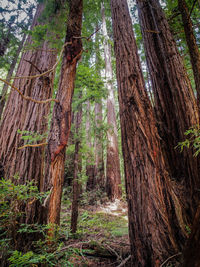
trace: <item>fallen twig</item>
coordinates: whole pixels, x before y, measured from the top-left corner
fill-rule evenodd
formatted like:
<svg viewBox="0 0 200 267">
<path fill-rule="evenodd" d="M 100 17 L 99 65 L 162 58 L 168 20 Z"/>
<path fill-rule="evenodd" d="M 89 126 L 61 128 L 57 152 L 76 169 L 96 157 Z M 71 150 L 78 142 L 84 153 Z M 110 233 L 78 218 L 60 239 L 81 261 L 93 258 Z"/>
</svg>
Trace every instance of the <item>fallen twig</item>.
<svg viewBox="0 0 200 267">
<path fill-rule="evenodd" d="M 118 267 L 121 267 L 125 265 L 128 260 L 130 260 L 131 256 L 130 254 L 128 257 L 123 260 L 120 264 L 121 265 L 116 266 Z"/>
<path fill-rule="evenodd" d="M 173 255 L 166 259 L 160 266 L 161 267 L 165 266 L 163 265 L 165 264 L 171 259 L 182 254 L 181 252 L 178 253 Z"/>
</svg>

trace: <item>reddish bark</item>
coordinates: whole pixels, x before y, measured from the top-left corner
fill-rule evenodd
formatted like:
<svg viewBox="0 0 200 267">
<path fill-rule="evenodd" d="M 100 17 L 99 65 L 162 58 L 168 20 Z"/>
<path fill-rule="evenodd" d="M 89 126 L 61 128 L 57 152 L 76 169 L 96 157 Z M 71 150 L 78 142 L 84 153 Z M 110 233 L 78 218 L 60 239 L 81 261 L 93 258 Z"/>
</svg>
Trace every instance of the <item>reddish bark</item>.
<svg viewBox="0 0 200 267">
<path fill-rule="evenodd" d="M 159 266 L 168 256 L 176 253 L 180 248 L 180 244 L 183 240 L 184 236 L 184 223 L 181 216 L 181 206 L 172 189 L 161 150 L 153 111 L 144 86 L 144 81 L 137 51 L 136 43 L 134 38 L 133 29 L 126 0 L 111 0 L 111 7 L 112 15 L 117 76 L 119 96 L 120 114 L 120 119 L 122 134 L 122 146 L 124 161 L 126 187 L 128 206 L 129 226 L 132 260 L 132 266 Z"/>
<path fill-rule="evenodd" d="M 178 7 L 182 17 L 183 27 L 184 25 L 184 30 L 186 38 L 187 45 L 188 45 L 191 62 L 192 67 L 193 71 L 196 88 L 197 94 L 197 102 L 200 110 L 200 55 L 199 48 L 197 44 L 195 35 L 194 34 L 192 22 L 188 8 L 185 0 L 178 0 Z"/>
<path fill-rule="evenodd" d="M 59 100 L 59 103 L 55 103 L 53 112 L 53 116 L 52 121 L 48 144 L 49 153 L 51 160 L 50 178 L 52 185 L 52 189 L 50 197 L 49 210 L 49 222 L 53 224 L 60 224 L 60 214 L 62 190 L 63 186 L 64 173 L 65 149 L 67 144 L 70 131 L 71 123 L 71 108 L 72 98 L 74 90 L 74 82 L 75 78 L 77 61 L 81 58 L 82 46 L 81 38 L 76 37 L 81 37 L 82 15 L 82 9 L 83 7 L 82 0 L 75 0 L 69 2 L 69 14 L 68 18 L 66 38 L 66 42 L 71 42 L 72 44 L 66 46 L 64 53 L 61 70 L 61 73 L 59 87 L 57 95 L 57 100 Z"/>
<path fill-rule="evenodd" d="M 16 173 L 20 177 L 19 182 L 24 183 L 28 181 L 34 180 L 36 184 L 42 192 L 43 178 L 44 147 L 18 149 L 19 147 L 24 145 L 25 141 L 21 139 L 18 129 L 25 131 L 36 132 L 43 135 L 47 130 L 47 116 L 50 110 L 50 104 L 39 104 L 25 100 L 17 92 L 12 90 L 8 99 L 4 114 L 0 128 L 1 135 L 0 138 L 1 147 L 0 156 L 0 160 L 4 169 L 4 174 L 5 178 L 12 178 Z M 32 65 L 34 65 L 43 72 L 50 68 L 55 64 L 56 58 L 56 54 L 51 52 L 47 52 L 49 47 L 47 42 L 42 43 L 42 50 L 28 51 L 23 53 L 17 70 L 16 76 L 31 76 L 37 74 L 39 74 L 37 69 Z M 14 81 L 14 85 L 25 95 L 38 100 L 51 98 L 52 92 L 52 85 L 54 76 L 52 73 L 46 76 L 35 79 L 18 79 Z M 33 201 L 32 205 L 28 204 L 26 210 L 25 223 L 32 223 L 44 220 L 42 213 L 36 210 L 37 203 Z M 38 19 L 43 10 L 44 5 L 40 4 L 37 9 L 32 28 L 39 24 Z M 31 44 L 31 37 L 29 36 L 27 40 L 27 44 Z"/>
<path fill-rule="evenodd" d="M 193 126 L 199 123 L 198 109 L 191 85 L 186 73 L 182 60 L 177 48 L 176 44 L 170 31 L 169 26 L 158 0 L 137 0 L 139 14 L 139 18 L 143 37 L 147 63 L 150 74 L 155 102 L 155 112 L 157 121 L 157 125 L 161 139 L 162 148 L 170 175 L 174 179 L 182 184 L 184 193 L 185 203 L 189 222 L 193 218 L 198 204 L 200 195 L 196 189 L 200 187 L 200 180 L 198 166 L 199 162 L 199 158 L 194 158 L 192 150 L 185 150 L 181 153 L 175 148 L 179 142 L 185 140 L 184 132 Z"/>
</svg>

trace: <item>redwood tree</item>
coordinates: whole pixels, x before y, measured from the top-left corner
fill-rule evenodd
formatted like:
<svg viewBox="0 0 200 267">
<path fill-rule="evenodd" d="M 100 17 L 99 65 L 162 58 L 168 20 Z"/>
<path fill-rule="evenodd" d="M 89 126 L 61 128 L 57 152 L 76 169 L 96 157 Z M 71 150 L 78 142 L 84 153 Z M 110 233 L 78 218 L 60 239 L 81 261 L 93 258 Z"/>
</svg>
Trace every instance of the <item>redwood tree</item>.
<svg viewBox="0 0 200 267">
<path fill-rule="evenodd" d="M 185 150 L 182 154 L 175 148 L 178 143 L 185 139 L 184 132 L 191 127 L 199 123 L 198 110 L 197 105 L 191 85 L 186 73 L 182 60 L 177 48 L 176 44 L 170 31 L 168 23 L 158 0 L 137 0 L 139 15 L 139 19 L 141 27 L 146 57 L 154 94 L 155 104 L 156 123 L 158 128 L 164 155 L 168 170 L 171 176 L 175 181 L 180 182 L 183 186 L 185 202 L 189 221 L 190 221 L 196 210 L 199 200 L 199 193 L 197 189 L 200 187 L 200 179 L 198 167 L 199 159 L 193 157 L 193 152 L 190 150 Z"/>
<path fill-rule="evenodd" d="M 120 171 L 120 166 L 119 153 L 117 135 L 117 126 L 115 110 L 115 98 L 113 84 L 112 80 L 113 78 L 111 58 L 111 47 L 109 43 L 109 39 L 106 26 L 106 22 L 104 6 L 103 2 L 101 7 L 102 17 L 102 25 L 104 40 L 104 49 L 105 65 L 106 87 L 108 91 L 107 104 L 107 121 L 109 129 L 108 128 L 107 135 L 108 141 L 107 148 L 107 152 L 106 175 L 106 188 L 107 194 L 110 200 L 114 200 L 121 197 L 122 192 L 120 186 L 121 182 Z"/>
<path fill-rule="evenodd" d="M 134 37 L 132 25 L 126 0 L 111 0 L 111 4 L 116 62 L 117 78 L 119 95 L 120 119 L 122 134 L 122 146 L 124 161 L 126 188 L 128 204 L 129 230 L 132 259 L 132 266 L 159 266 L 168 256 L 173 254 L 180 249 L 180 243 L 183 241 L 184 223 L 181 216 L 181 207 L 172 189 L 170 180 L 165 165 L 163 156 L 160 147 L 159 139 L 152 107 L 147 95 Z"/>
<path fill-rule="evenodd" d="M 193 26 L 189 11 L 185 0 L 178 0 L 178 7 L 182 17 L 182 21 L 183 23 L 186 40 L 189 51 L 194 77 L 196 88 L 197 94 L 197 98 L 199 109 L 200 107 L 200 55 L 199 48 L 197 44 L 195 35 L 193 30 Z"/>
<path fill-rule="evenodd" d="M 18 128 L 22 131 L 34 132 L 42 135 L 47 132 L 47 116 L 50 110 L 50 103 L 42 104 L 37 103 L 24 99 L 18 92 L 11 90 L 10 96 L 9 96 L 0 128 L 0 141 L 1 145 L 0 156 L 1 165 L 3 165 L 4 177 L 12 179 L 15 174 L 19 174 L 19 182 L 23 183 L 34 180 L 41 192 L 43 189 L 44 180 L 43 173 L 44 151 L 44 147 L 26 147 L 20 150 L 19 147 L 25 146 L 25 141 L 21 139 L 21 136 L 18 132 Z M 44 41 L 41 47 L 43 49 L 29 50 L 23 53 L 17 70 L 16 76 L 32 76 L 48 70 L 55 64 L 56 58 L 56 54 L 49 51 L 49 45 L 47 41 Z M 44 76 L 34 79 L 16 79 L 14 82 L 14 86 L 20 89 L 22 94 L 36 100 L 45 100 L 51 98 L 52 92 L 53 74 L 49 72 L 49 75 Z M 35 208 L 40 203 L 33 202 L 26 205 L 25 223 L 44 222 L 42 216 L 45 215 Z M 44 4 L 39 4 L 35 16 L 32 27 L 33 28 L 41 23 L 38 20 L 44 8 Z M 29 45 L 32 43 L 31 37 L 29 36 L 26 44 Z"/>
<path fill-rule="evenodd" d="M 57 97 L 58 102 L 54 105 L 52 122 L 48 142 L 48 148 L 51 161 L 50 170 L 50 180 L 52 184 L 49 207 L 49 222 L 53 224 L 59 224 L 60 220 L 60 214 L 62 190 L 63 186 L 64 173 L 65 151 L 70 131 L 71 123 L 71 106 L 74 89 L 74 83 L 76 72 L 76 65 L 81 56 L 82 50 L 81 34 L 82 20 L 82 14 L 83 4 L 82 0 L 69 0 L 69 13 L 67 23 L 67 30 L 65 42 L 65 48 L 62 63 L 60 79 Z"/>
</svg>

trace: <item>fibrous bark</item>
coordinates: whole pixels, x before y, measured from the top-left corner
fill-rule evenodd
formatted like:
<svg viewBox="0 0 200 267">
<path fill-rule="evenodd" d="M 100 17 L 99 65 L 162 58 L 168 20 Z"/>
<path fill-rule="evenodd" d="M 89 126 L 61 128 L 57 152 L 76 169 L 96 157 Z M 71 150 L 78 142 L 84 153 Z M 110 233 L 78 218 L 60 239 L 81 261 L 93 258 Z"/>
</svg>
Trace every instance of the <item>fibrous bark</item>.
<svg viewBox="0 0 200 267">
<path fill-rule="evenodd" d="M 184 150 L 182 154 L 175 148 L 179 142 L 185 140 L 184 132 L 191 127 L 199 123 L 198 109 L 194 94 L 180 55 L 177 48 L 176 44 L 170 31 L 169 26 L 158 0 L 137 0 L 139 16 L 148 68 L 150 75 L 155 102 L 155 111 L 159 133 L 161 140 L 162 147 L 167 167 L 171 177 L 176 181 L 181 183 L 183 187 L 186 208 L 189 221 L 194 216 L 199 199 L 199 194 L 196 189 L 200 187 L 200 180 L 198 166 L 199 159 L 193 157 L 193 150 Z"/>
<path fill-rule="evenodd" d="M 121 185 L 120 168 L 119 151 L 118 147 L 117 132 L 117 126 L 115 110 L 115 98 L 113 84 L 112 80 L 113 78 L 111 58 L 111 47 L 109 43 L 109 40 L 107 32 L 106 24 L 104 7 L 103 2 L 101 7 L 102 15 L 102 25 L 104 40 L 104 49 L 105 65 L 106 87 L 108 91 L 107 104 L 107 121 L 109 129 L 108 128 L 107 135 L 108 140 L 107 148 L 107 152 L 106 175 L 106 191 L 109 199 L 113 201 L 113 200 L 121 198 L 122 193 L 120 185 Z"/>
<path fill-rule="evenodd" d="M 161 150 L 153 111 L 145 89 L 144 83 L 131 21 L 126 0 L 111 0 L 111 4 L 116 62 L 117 77 L 119 97 L 120 115 L 120 119 L 122 135 L 122 148 L 124 160 L 125 175 L 127 199 L 128 203 L 129 229 L 132 259 L 132 266 L 138 267 L 143 266 L 159 266 L 169 255 L 173 255 L 179 250 L 184 234 L 184 224 L 181 215 L 181 207 L 177 198 L 172 190 L 169 177 L 164 163 L 164 159 Z"/>
<path fill-rule="evenodd" d="M 26 38 L 26 34 L 24 34 L 22 39 L 20 43 L 16 52 L 16 54 L 10 66 L 10 68 L 7 75 L 6 80 L 6 81 L 10 82 L 10 80 L 12 76 L 19 57 L 19 55 L 22 49 Z M 1 118 L 3 111 L 6 100 L 6 96 L 8 89 L 8 84 L 4 84 L 1 95 L 0 104 L 0 121 L 1 119 Z"/>
<path fill-rule="evenodd" d="M 67 144 L 70 131 L 71 123 L 71 108 L 72 98 L 74 90 L 74 82 L 75 78 L 77 61 L 80 59 L 82 50 L 81 34 L 82 20 L 82 11 L 83 5 L 82 0 L 74 0 L 69 2 L 69 13 L 67 25 L 67 30 L 65 42 L 70 44 L 67 45 L 65 49 L 62 62 L 61 73 L 58 92 L 57 95 L 57 99 L 60 103 L 55 103 L 53 113 L 52 123 L 51 126 L 48 143 L 49 154 L 51 159 L 50 174 L 50 178 L 52 185 L 52 189 L 50 197 L 49 210 L 49 222 L 53 224 L 59 224 L 60 220 L 60 214 L 62 190 L 63 185 L 64 173 L 65 149 Z"/>
<path fill-rule="evenodd" d="M 200 54 L 199 49 L 197 44 L 195 35 L 193 29 L 192 20 L 191 20 L 189 11 L 186 3 L 185 0 L 178 0 L 178 7 L 182 17 L 182 21 L 183 23 L 186 40 L 189 51 L 194 77 L 196 87 L 197 95 L 197 101 L 199 109 L 200 109 Z"/>
<path fill-rule="evenodd" d="M 18 182 L 23 183 L 34 180 L 41 192 L 43 189 L 44 179 L 43 174 L 44 152 L 44 147 L 37 147 L 33 148 L 29 147 L 22 149 L 17 149 L 25 144 L 25 141 L 21 139 L 21 135 L 17 132 L 19 128 L 22 131 L 27 131 L 42 134 L 46 133 L 48 124 L 47 119 L 50 109 L 50 104 L 39 104 L 29 101 L 23 99 L 17 92 L 12 90 L 9 96 L 0 128 L 0 141 L 1 145 L 0 158 L 1 164 L 3 167 L 5 178 L 13 179 L 14 174 L 18 174 L 19 178 Z M 45 41 L 42 45 L 42 49 L 34 51 L 28 51 L 23 53 L 16 74 L 18 76 L 31 76 L 37 74 L 39 74 L 37 68 L 43 72 L 50 68 L 55 64 L 56 58 L 56 53 L 48 52 L 49 44 Z M 54 76 L 51 72 L 49 75 L 34 79 L 16 79 L 13 84 L 25 95 L 35 99 L 47 99 L 51 97 L 52 93 L 52 84 Z M 25 223 L 33 223 L 41 220 L 43 223 L 42 214 L 35 207 L 37 202 L 33 202 L 32 205 L 27 205 L 26 210 Z M 44 5 L 40 4 L 37 9 L 32 28 L 39 24 L 38 19 L 44 9 Z M 27 40 L 27 44 L 31 45 L 31 37 L 29 36 Z"/>
</svg>

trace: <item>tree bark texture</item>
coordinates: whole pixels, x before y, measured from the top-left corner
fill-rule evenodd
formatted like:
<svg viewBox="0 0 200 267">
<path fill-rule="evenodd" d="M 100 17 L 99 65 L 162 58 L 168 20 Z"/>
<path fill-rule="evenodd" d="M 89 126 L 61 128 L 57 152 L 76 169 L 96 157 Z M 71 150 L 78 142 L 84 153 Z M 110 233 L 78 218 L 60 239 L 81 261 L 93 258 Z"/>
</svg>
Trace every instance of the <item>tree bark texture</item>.
<svg viewBox="0 0 200 267">
<path fill-rule="evenodd" d="M 183 257 L 183 264 L 180 266 L 187 267 L 199 267 L 200 265 L 200 252 L 199 254 L 200 248 L 200 206 L 199 206 L 196 213 L 193 224 L 192 229 L 192 231 L 188 240 L 186 244 L 186 246 Z"/>
<path fill-rule="evenodd" d="M 138 267 L 145 266 L 159 266 L 168 256 L 176 253 L 180 248 L 180 244 L 184 238 L 184 224 L 181 212 L 181 207 L 179 202 L 172 190 L 169 177 L 165 167 L 164 160 L 160 147 L 156 124 L 151 105 L 145 89 L 144 83 L 131 21 L 126 0 L 111 0 L 111 5 L 114 39 L 114 44 L 116 60 L 116 66 L 119 98 L 120 114 L 120 119 L 122 135 L 122 148 L 124 160 L 125 175 L 129 222 L 129 233 L 131 246 L 132 262 L 132 266 Z"/>
<path fill-rule="evenodd" d="M 198 109 L 194 95 L 181 58 L 169 28 L 169 26 L 158 0 L 137 0 L 139 15 L 139 19 L 141 27 L 143 38 L 148 69 L 150 74 L 155 101 L 155 111 L 159 133 L 166 163 L 171 177 L 182 184 L 186 202 L 186 208 L 189 220 L 194 216 L 199 199 L 198 187 L 200 189 L 199 164 L 199 159 L 193 157 L 193 151 L 185 149 L 182 154 L 175 148 L 179 142 L 185 140 L 184 132 L 193 126 L 199 123 Z"/>
<path fill-rule="evenodd" d="M 73 197 L 72 206 L 71 225 L 71 229 L 72 233 L 76 233 L 77 229 L 78 215 L 79 199 L 80 195 L 80 186 L 79 175 L 81 172 L 82 167 L 81 160 L 80 148 L 81 142 L 80 132 L 82 120 L 82 105 L 80 105 L 76 115 L 75 124 L 75 128 L 77 140 L 75 142 L 75 147 L 74 162 L 74 166 L 73 185 Z"/>
<path fill-rule="evenodd" d="M 109 39 L 108 37 L 106 25 L 105 12 L 103 2 L 101 7 L 102 19 L 102 27 L 104 39 L 104 47 L 105 67 L 106 83 L 106 87 L 108 91 L 107 104 L 107 121 L 109 129 L 108 128 L 107 135 L 108 142 L 107 147 L 107 152 L 106 175 L 106 191 L 108 196 L 110 200 L 120 199 L 122 195 L 122 191 L 120 185 L 121 185 L 120 166 L 119 154 L 117 134 L 117 126 L 115 110 L 115 101 L 114 90 L 112 82 L 113 76 L 112 70 L 111 55 L 111 47 L 109 43 Z"/>
<path fill-rule="evenodd" d="M 178 0 L 178 7 L 182 17 L 182 21 L 183 23 L 186 40 L 189 51 L 194 77 L 196 87 L 197 95 L 197 101 L 199 109 L 200 111 L 200 54 L 199 49 L 197 44 L 195 35 L 194 34 L 192 22 L 188 8 L 185 0 Z"/>
<path fill-rule="evenodd" d="M 10 66 L 10 68 L 7 75 L 6 80 L 6 81 L 10 82 L 10 80 L 12 76 L 17 63 L 17 61 L 19 57 L 20 53 L 22 49 L 26 38 L 26 34 L 24 34 L 22 39 L 20 43 L 16 52 L 16 54 Z M 2 115 L 6 100 L 6 96 L 8 89 L 8 85 L 6 84 L 4 84 L 1 95 L 0 104 L 0 121 L 2 116 Z"/>
<path fill-rule="evenodd" d="M 0 128 L 0 141 L 1 145 L 0 156 L 0 160 L 4 170 L 4 177 L 12 179 L 15 174 L 19 174 L 19 182 L 23 183 L 34 180 L 39 189 L 42 191 L 44 182 L 43 170 L 44 156 L 44 147 L 40 147 L 17 149 L 25 144 L 25 141 L 21 139 L 21 135 L 17 131 L 19 130 L 33 132 L 43 134 L 47 132 L 47 119 L 50 109 L 50 104 L 39 104 L 25 100 L 15 91 L 11 90 L 11 92 L 5 109 Z M 37 69 L 43 72 L 51 68 L 56 63 L 56 54 L 48 51 L 49 46 L 47 42 L 43 42 L 41 50 L 23 52 L 16 74 L 18 76 L 31 76 L 37 74 L 39 74 Z M 25 95 L 38 100 L 51 98 L 52 92 L 52 85 L 54 76 L 51 72 L 49 75 L 34 79 L 16 79 L 13 84 Z M 25 222 L 29 223 L 37 222 L 42 214 L 34 207 L 38 204 L 34 201 L 32 204 L 28 203 L 26 207 L 26 215 Z M 32 28 L 39 24 L 38 19 L 44 8 L 43 4 L 40 4 L 37 9 Z M 30 35 L 27 40 L 28 45 L 32 43 Z"/>
<path fill-rule="evenodd" d="M 69 2 L 69 13 L 68 18 L 66 38 L 65 42 L 70 42 L 71 44 L 66 46 L 63 57 L 62 63 L 60 80 L 59 87 L 57 95 L 57 99 L 60 103 L 55 103 L 53 111 L 53 115 L 50 133 L 49 135 L 48 146 L 49 154 L 51 159 L 50 180 L 52 184 L 52 191 L 50 196 L 49 211 L 49 222 L 53 224 L 59 224 L 60 220 L 60 213 L 62 191 L 64 176 L 65 149 L 67 144 L 70 131 L 71 123 L 71 108 L 72 98 L 74 90 L 74 82 L 76 73 L 76 69 L 77 61 L 80 59 L 82 51 L 81 33 L 82 21 L 82 9 L 83 7 L 82 0 L 75 0 Z"/>
</svg>

